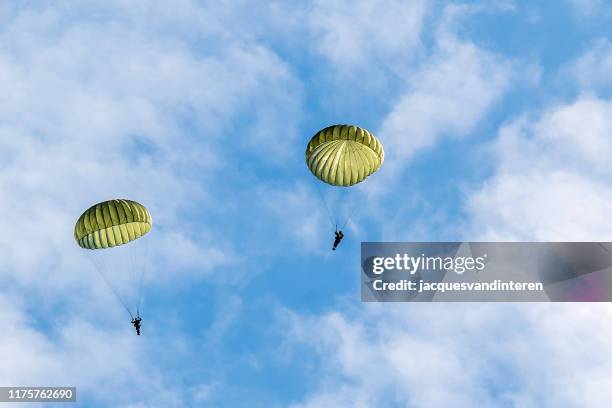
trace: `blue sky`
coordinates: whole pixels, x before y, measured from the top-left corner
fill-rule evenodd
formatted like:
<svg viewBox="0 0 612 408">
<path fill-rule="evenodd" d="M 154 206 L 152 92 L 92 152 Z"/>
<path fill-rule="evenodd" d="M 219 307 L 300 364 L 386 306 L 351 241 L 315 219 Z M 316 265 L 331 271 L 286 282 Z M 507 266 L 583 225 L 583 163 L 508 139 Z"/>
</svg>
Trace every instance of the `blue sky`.
<svg viewBox="0 0 612 408">
<path fill-rule="evenodd" d="M 612 39 L 612 8 L 604 1 L 479 2 L 398 1 L 218 2 L 134 0 L 65 2 L 4 1 L 0 6 L 0 236 L 0 385 L 77 385 L 79 406 L 88 407 L 488 407 L 607 407 L 612 383 L 611 308 L 601 304 L 361 304 L 359 294 L 360 241 L 496 240 L 612 241 L 612 227 L 605 221 L 612 210 Z M 143 307 L 143 336 L 136 337 L 124 310 L 73 239 L 74 222 L 88 205 L 118 196 L 144 203 L 153 215 Z M 304 159 L 305 144 L 320 128 L 337 123 L 352 123 L 373 131 L 385 145 L 385 162 L 380 171 L 343 198 L 359 205 L 338 252 L 330 251 L 333 232 Z M 118 265 L 107 272 L 121 281 L 123 271 Z"/>
</svg>

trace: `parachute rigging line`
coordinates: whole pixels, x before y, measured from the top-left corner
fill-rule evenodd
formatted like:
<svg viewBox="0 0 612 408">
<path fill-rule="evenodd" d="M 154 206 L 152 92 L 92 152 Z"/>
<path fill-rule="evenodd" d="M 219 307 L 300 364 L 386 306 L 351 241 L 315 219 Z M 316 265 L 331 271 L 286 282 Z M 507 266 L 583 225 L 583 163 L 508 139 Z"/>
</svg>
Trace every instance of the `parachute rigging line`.
<svg viewBox="0 0 612 408">
<path fill-rule="evenodd" d="M 358 205 L 359 203 L 360 202 L 356 201 L 352 203 L 352 207 L 349 213 L 349 215 L 342 227 L 343 230 L 348 224 L 360 210 L 362 206 Z M 371 194 L 370 190 L 366 190 L 365 193 L 365 201 L 369 201 L 370 199 Z"/>
<path fill-rule="evenodd" d="M 337 224 L 338 224 L 333 216 L 328 204 L 324 197 L 319 185 L 316 182 L 314 183 L 320 198 L 324 204 L 325 207 L 328 214 L 328 215 L 331 225 L 337 228 Z"/>
<path fill-rule="evenodd" d="M 141 271 L 139 281 L 138 298 L 137 309 L 137 316 L 139 316 L 139 310 L 141 305 L 143 294 L 143 283 L 147 265 L 148 265 L 149 245 L 148 241 L 146 241 L 142 244 L 145 246 L 145 252 L 142 264 L 140 265 Z"/>
<path fill-rule="evenodd" d="M 117 292 L 110 283 L 106 277 L 101 271 L 97 264 L 94 263 L 96 272 L 101 276 L 113 293 L 128 313 L 132 319 L 134 318 L 130 310 L 119 294 Z"/>
<path fill-rule="evenodd" d="M 341 230 L 344 230 L 347 225 L 353 216 L 354 215 L 356 214 L 359 207 L 358 203 L 354 203 L 353 206 L 353 207 L 348 216 L 346 220 L 342 226 L 341 225 Z"/>
</svg>

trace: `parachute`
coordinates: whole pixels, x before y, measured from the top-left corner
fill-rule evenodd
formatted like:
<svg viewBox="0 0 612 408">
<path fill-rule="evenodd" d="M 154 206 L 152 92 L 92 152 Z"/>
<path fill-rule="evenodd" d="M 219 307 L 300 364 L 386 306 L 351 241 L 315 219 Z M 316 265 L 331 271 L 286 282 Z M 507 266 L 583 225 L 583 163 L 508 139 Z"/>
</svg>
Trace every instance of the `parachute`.
<svg viewBox="0 0 612 408">
<path fill-rule="evenodd" d="M 328 199 L 334 200 L 334 195 L 336 196 L 335 203 L 329 204 L 319 186 L 320 182 L 315 184 L 322 201 L 326 208 L 332 225 L 336 231 L 336 239 L 333 246 L 334 251 L 342 238 L 342 230 L 348 223 L 358 206 L 348 200 L 347 188 L 362 182 L 380 168 L 384 161 L 384 149 L 379 139 L 367 130 L 353 125 L 333 125 L 319 131 L 312 137 L 307 145 L 305 155 L 306 163 L 311 173 L 319 180 L 330 186 L 333 191 L 328 191 Z"/>
<path fill-rule="evenodd" d="M 148 261 L 147 257 L 148 247 L 148 242 L 141 243 L 141 238 L 152 229 L 152 217 L 148 210 L 141 204 L 135 201 L 124 199 L 113 199 L 96 204 L 87 209 L 77 220 L 74 229 L 74 238 L 78 246 L 84 249 L 100 275 L 126 310 L 134 320 L 133 310 L 139 319 L 142 296 L 142 285 Z M 127 304 L 135 305 L 135 309 L 130 308 Z"/>
<path fill-rule="evenodd" d="M 134 201 L 129 200 L 115 199 L 96 204 L 84 212 L 76 222 L 74 234 L 75 239 L 80 247 L 88 249 L 98 249 L 114 247 L 128 243 L 137 239 L 149 232 L 152 226 L 152 217 L 144 206 Z"/>
<path fill-rule="evenodd" d="M 320 131 L 312 137 L 306 148 L 306 162 L 312 174 L 320 180 L 334 186 L 348 187 L 361 182 L 380 168 L 384 160 L 384 152 L 382 144 L 374 135 L 362 128 L 351 125 L 334 125 Z"/>
</svg>

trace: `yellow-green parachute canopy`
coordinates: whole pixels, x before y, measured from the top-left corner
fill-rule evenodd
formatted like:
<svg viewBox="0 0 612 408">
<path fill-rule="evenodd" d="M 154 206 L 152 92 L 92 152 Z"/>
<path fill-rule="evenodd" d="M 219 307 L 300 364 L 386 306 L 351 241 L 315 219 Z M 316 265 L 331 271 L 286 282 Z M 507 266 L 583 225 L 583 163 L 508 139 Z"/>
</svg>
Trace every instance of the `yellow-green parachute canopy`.
<svg viewBox="0 0 612 408">
<path fill-rule="evenodd" d="M 384 161 L 384 151 L 381 142 L 372 134 L 366 130 L 352 125 L 335 125 L 326 128 L 315 134 L 307 145 L 306 154 L 306 162 L 311 172 L 322 181 L 335 186 L 349 186 L 359 183 L 379 169 Z"/>
<path fill-rule="evenodd" d="M 110 248 L 130 242 L 139 238 L 151 230 L 152 224 L 152 217 L 144 206 L 134 201 L 122 199 L 115 199 L 93 205 L 80 216 L 76 223 L 74 233 L 75 239 L 80 247 L 90 249 Z"/>
</svg>

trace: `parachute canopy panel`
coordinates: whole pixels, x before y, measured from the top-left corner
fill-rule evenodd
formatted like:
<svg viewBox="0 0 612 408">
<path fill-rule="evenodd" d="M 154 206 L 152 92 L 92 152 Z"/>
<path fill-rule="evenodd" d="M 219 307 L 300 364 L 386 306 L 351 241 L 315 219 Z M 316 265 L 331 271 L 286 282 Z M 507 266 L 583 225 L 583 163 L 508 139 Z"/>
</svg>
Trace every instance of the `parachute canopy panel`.
<svg viewBox="0 0 612 408">
<path fill-rule="evenodd" d="M 307 146 L 305 157 L 307 164 L 311 172 L 322 181 L 331 185 L 347 187 L 361 182 L 380 168 L 384 160 L 384 152 L 382 144 L 373 134 L 362 128 L 351 125 L 335 125 L 323 129 L 313 136 Z"/>
<path fill-rule="evenodd" d="M 142 205 L 134 201 L 122 199 L 115 199 L 93 205 L 80 216 L 76 223 L 74 233 L 75 239 L 80 247 L 88 249 L 98 249 L 114 247 L 136 240 L 151 230 L 152 224 L 152 218 L 148 210 Z"/>
</svg>

